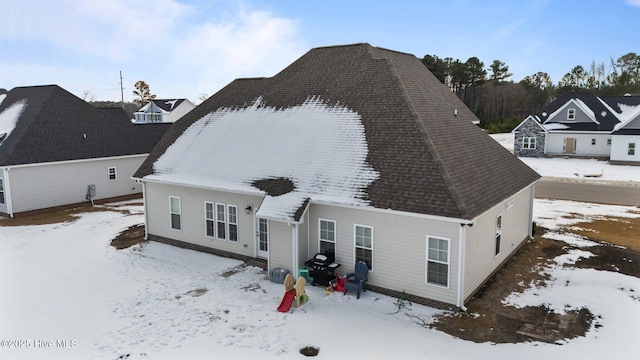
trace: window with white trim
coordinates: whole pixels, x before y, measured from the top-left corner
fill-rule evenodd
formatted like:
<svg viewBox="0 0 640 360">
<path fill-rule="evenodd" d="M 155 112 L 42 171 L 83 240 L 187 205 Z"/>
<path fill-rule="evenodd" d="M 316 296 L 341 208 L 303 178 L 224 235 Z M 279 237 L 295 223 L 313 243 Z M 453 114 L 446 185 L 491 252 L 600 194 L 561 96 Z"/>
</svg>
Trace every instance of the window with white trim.
<svg viewBox="0 0 640 360">
<path fill-rule="evenodd" d="M 181 202 L 180 197 L 170 196 L 170 222 L 171 228 L 177 230 L 181 230 Z"/>
<path fill-rule="evenodd" d="M 117 176 L 116 167 L 109 167 L 108 170 L 108 179 L 109 181 L 113 181 L 117 180 Z"/>
<path fill-rule="evenodd" d="M 336 222 L 332 220 L 319 219 L 319 252 L 325 254 L 328 252 L 332 252 L 335 256 L 336 228 Z"/>
<path fill-rule="evenodd" d="M 536 138 L 534 137 L 524 137 L 523 140 L 523 149 L 535 149 L 536 147 Z"/>
<path fill-rule="evenodd" d="M 3 183 L 3 179 L 0 178 L 0 204 L 5 204 L 5 196 Z"/>
<path fill-rule="evenodd" d="M 502 224 L 502 214 L 501 214 L 497 216 L 496 221 L 496 230 L 495 251 L 495 256 L 499 255 L 501 248 L 501 244 Z"/>
<path fill-rule="evenodd" d="M 238 217 L 237 206 L 233 205 L 227 205 L 228 223 L 228 235 L 229 241 L 234 242 L 238 242 Z"/>
<path fill-rule="evenodd" d="M 205 202 L 205 220 L 206 236 L 211 237 L 215 237 L 215 226 L 214 207 L 214 203 L 210 202 Z"/>
<path fill-rule="evenodd" d="M 567 112 L 567 120 L 575 120 L 576 110 L 573 108 L 569 108 Z"/>
<path fill-rule="evenodd" d="M 449 256 L 450 248 L 449 250 L 450 243 L 449 239 L 427 236 L 427 246 L 426 283 L 431 284 L 448 287 L 449 285 Z"/>
<path fill-rule="evenodd" d="M 635 143 L 628 143 L 628 155 L 630 156 L 634 156 L 635 154 Z"/>
<path fill-rule="evenodd" d="M 596 145 L 596 140 L 597 139 L 593 138 L 591 140 L 591 145 Z"/>
<path fill-rule="evenodd" d="M 608 140 L 607 138 L 607 145 L 609 145 L 610 146 L 612 141 L 610 137 Z"/>
<path fill-rule="evenodd" d="M 226 240 L 226 208 L 225 204 L 216 203 L 216 220 L 217 226 L 216 230 L 218 239 Z"/>
<path fill-rule="evenodd" d="M 372 262 L 373 246 L 373 227 L 369 226 L 361 225 L 354 225 L 355 249 L 355 263 L 362 261 L 366 263 L 369 269 L 369 270 L 373 270 Z"/>
</svg>

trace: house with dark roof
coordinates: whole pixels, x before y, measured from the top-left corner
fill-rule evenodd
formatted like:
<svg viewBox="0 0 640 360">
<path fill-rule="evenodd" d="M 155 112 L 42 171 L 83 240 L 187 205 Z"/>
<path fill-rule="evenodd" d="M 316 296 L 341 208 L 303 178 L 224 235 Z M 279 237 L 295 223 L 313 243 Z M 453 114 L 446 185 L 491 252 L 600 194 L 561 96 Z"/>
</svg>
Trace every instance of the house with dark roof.
<svg viewBox="0 0 640 360">
<path fill-rule="evenodd" d="M 131 177 L 171 124 L 160 124 L 137 126 L 114 117 L 77 97 L 56 85 L 17 87 L 0 96 L 0 214 L 6 216 L 87 201 L 108 199 L 126 196 L 139 196 L 142 188 Z"/>
<path fill-rule="evenodd" d="M 369 266 L 368 288 L 398 296 L 403 292 L 412 299 L 435 305 L 464 307 L 464 303 L 531 234 L 534 187 L 540 176 L 474 125 L 475 115 L 414 56 L 363 44 L 314 48 L 272 78 L 236 79 L 175 123 L 134 175 L 144 186 L 146 239 L 243 259 L 264 259 L 269 270 L 284 268 L 296 275 L 315 254 L 322 253 L 341 266 L 335 271 L 341 274 L 352 272 L 356 262 L 363 261 Z"/>
<path fill-rule="evenodd" d="M 518 156 L 531 157 L 554 156 L 570 156 L 607 158 L 613 163 L 640 163 L 640 156 L 635 157 L 635 145 L 640 139 L 640 120 L 636 121 L 640 113 L 640 96 L 597 96 L 588 92 L 563 94 L 537 113 L 529 116 L 514 129 L 514 153 Z"/>
<path fill-rule="evenodd" d="M 133 122 L 137 124 L 144 123 L 172 123 L 193 109 L 195 106 L 192 102 L 187 99 L 153 99 L 141 107 L 138 111 L 134 112 L 134 117 Z"/>
</svg>

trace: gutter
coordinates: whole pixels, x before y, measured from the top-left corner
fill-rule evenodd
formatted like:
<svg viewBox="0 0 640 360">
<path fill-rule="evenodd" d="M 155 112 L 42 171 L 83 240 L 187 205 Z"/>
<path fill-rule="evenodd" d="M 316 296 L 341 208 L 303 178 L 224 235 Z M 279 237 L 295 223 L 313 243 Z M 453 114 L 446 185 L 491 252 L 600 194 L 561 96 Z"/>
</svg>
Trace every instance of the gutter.
<svg viewBox="0 0 640 360">
<path fill-rule="evenodd" d="M 146 190 L 146 186 L 144 181 L 141 181 L 142 187 L 143 199 L 144 219 L 145 231 L 145 235 L 144 237 L 145 241 L 148 240 L 148 217 L 147 204 L 146 197 L 147 199 Z"/>
</svg>

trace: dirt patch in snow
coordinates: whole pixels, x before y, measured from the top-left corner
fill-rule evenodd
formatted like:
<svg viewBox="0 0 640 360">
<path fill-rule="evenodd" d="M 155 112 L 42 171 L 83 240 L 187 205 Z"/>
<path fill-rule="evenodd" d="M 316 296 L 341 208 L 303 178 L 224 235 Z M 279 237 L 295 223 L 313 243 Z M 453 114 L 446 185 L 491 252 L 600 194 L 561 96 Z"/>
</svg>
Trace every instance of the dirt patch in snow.
<svg viewBox="0 0 640 360">
<path fill-rule="evenodd" d="M 533 284 L 543 287 L 550 275 L 544 271 L 546 266 L 551 265 L 555 257 L 575 248 L 564 242 L 543 238 L 544 229 L 538 228 L 534 239 L 526 243 L 483 287 L 476 295 L 466 303 L 467 312 L 447 313 L 439 317 L 429 326 L 460 338 L 476 342 L 513 343 L 532 341 L 552 343 L 585 335 L 593 325 L 596 329 L 601 326 L 591 312 L 586 308 L 568 311 L 564 314 L 558 314 L 544 306 L 519 308 L 505 305 L 501 301 L 513 292 L 521 292 Z M 640 278 L 640 251 L 604 243 L 587 249 L 596 256 L 581 259 L 574 265 L 564 265 L 618 272 Z M 595 229 L 604 230 L 603 224 L 599 222 L 581 224 L 589 236 Z M 607 226 L 612 233 L 620 233 L 623 229 Z"/>
<path fill-rule="evenodd" d="M 77 205 L 69 206 L 64 206 L 56 208 L 39 210 L 26 214 L 19 214 L 13 218 L 0 218 L 0 226 L 21 226 L 42 225 L 69 222 L 73 222 L 77 220 L 77 214 L 101 211 L 114 211 L 121 212 L 125 214 L 132 214 L 126 207 L 133 206 L 141 206 L 142 202 L 134 202 L 121 205 L 117 204 L 99 205 L 93 206 L 88 202 Z"/>
<path fill-rule="evenodd" d="M 571 231 L 593 240 L 602 242 L 602 241 L 640 251 L 640 218 L 612 217 L 608 217 L 605 219 L 601 219 L 588 222 L 584 222 L 573 225 Z"/>
<path fill-rule="evenodd" d="M 119 250 L 127 248 L 141 243 L 145 241 L 144 237 L 145 235 L 145 226 L 142 224 L 138 224 L 132 226 L 118 234 L 111 242 L 111 246 L 112 246 Z"/>
</svg>

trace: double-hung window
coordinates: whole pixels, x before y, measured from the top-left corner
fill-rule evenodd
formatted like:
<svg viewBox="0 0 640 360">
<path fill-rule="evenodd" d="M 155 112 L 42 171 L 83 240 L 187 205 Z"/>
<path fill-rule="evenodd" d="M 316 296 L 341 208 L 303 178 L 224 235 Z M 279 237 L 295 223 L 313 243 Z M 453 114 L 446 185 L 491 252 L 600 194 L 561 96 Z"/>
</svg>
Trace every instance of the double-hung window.
<svg viewBox="0 0 640 360">
<path fill-rule="evenodd" d="M 211 237 L 215 237 L 215 228 L 214 207 L 214 203 L 210 202 L 205 202 L 205 220 L 206 236 Z"/>
<path fill-rule="evenodd" d="M 567 120 L 575 120 L 576 109 L 574 108 L 569 108 L 567 112 Z"/>
<path fill-rule="evenodd" d="M 363 261 L 368 265 L 369 270 L 373 270 L 372 263 L 373 255 L 373 227 L 361 225 L 354 225 L 355 249 L 355 262 Z"/>
<path fill-rule="evenodd" d="M 117 180 L 117 178 L 116 167 L 109 167 L 108 170 L 108 179 L 109 181 L 113 181 Z"/>
<path fill-rule="evenodd" d="M 171 228 L 177 230 L 181 230 L 181 202 L 179 197 L 170 196 L 170 220 Z"/>
<path fill-rule="evenodd" d="M 635 143 L 628 143 L 628 155 L 630 156 L 634 156 L 635 154 Z"/>
<path fill-rule="evenodd" d="M 450 248 L 449 250 L 450 239 L 427 236 L 427 266 L 426 283 L 431 284 L 448 287 L 449 285 L 449 256 Z"/>
<path fill-rule="evenodd" d="M 336 231 L 336 222 L 332 220 L 319 219 L 319 249 L 320 253 L 324 254 L 331 253 L 335 256 Z"/>
<path fill-rule="evenodd" d="M 0 178 L 0 204 L 5 204 L 5 196 L 3 183 L 3 179 Z"/>
<path fill-rule="evenodd" d="M 217 235 L 218 239 L 226 240 L 227 236 L 226 235 L 226 208 L 225 204 L 216 203 L 216 211 Z"/>
<path fill-rule="evenodd" d="M 524 137 L 523 140 L 523 149 L 535 149 L 536 147 L 536 138 L 534 137 Z"/>
<path fill-rule="evenodd" d="M 238 241 L 238 221 L 237 206 L 233 205 L 227 205 L 228 223 L 228 235 L 229 241 L 236 242 Z"/>
</svg>

